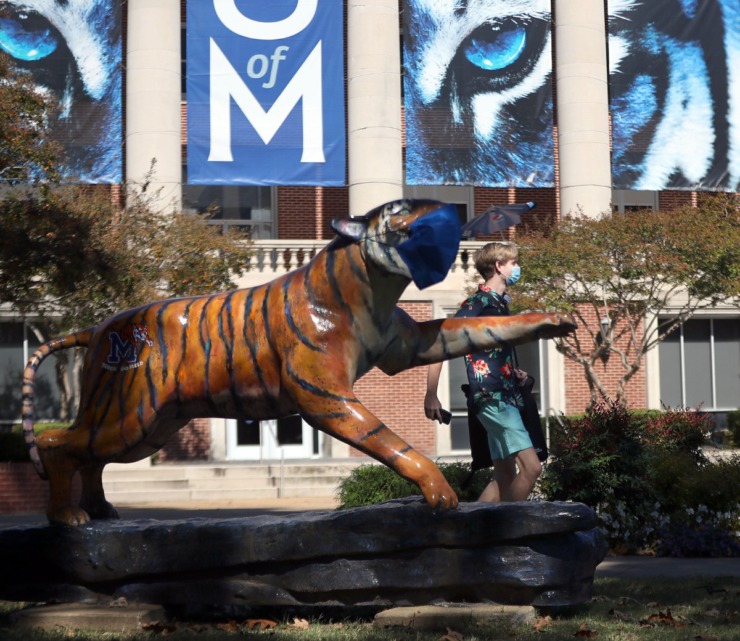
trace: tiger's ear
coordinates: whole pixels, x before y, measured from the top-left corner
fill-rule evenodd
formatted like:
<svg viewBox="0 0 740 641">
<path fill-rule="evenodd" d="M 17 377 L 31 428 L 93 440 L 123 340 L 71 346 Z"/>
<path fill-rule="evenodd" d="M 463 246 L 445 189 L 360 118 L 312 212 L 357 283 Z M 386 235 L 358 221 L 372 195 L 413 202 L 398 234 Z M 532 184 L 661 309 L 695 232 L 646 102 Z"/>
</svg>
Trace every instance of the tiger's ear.
<svg viewBox="0 0 740 641">
<path fill-rule="evenodd" d="M 332 228 L 340 235 L 351 240 L 356 241 L 363 237 L 368 227 L 368 221 L 366 217 L 344 217 L 332 219 L 331 224 Z"/>
</svg>

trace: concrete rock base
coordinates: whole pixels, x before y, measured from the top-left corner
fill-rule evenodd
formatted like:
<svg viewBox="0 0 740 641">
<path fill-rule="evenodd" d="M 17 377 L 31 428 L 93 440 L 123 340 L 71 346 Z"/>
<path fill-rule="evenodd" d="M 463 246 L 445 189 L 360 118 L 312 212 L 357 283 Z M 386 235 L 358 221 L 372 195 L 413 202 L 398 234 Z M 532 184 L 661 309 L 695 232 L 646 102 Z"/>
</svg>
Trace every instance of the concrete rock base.
<svg viewBox="0 0 740 641">
<path fill-rule="evenodd" d="M 374 614 L 388 608 L 451 603 L 493 603 L 557 608 L 584 603 L 591 597 L 595 570 L 608 549 L 594 512 L 581 503 L 531 502 L 496 504 L 469 503 L 445 512 L 435 512 L 420 498 L 415 497 L 362 508 L 284 516 L 264 516 L 230 519 L 191 519 L 175 521 L 105 521 L 77 527 L 60 526 L 20 527 L 0 530 L 0 599 L 15 601 L 103 604 L 115 601 L 161 605 L 181 618 L 206 614 L 237 618 L 268 610 L 273 612 L 363 610 Z"/>
<path fill-rule="evenodd" d="M 115 605 L 105 606 L 82 604 L 58 604 L 26 608 L 16 613 L 12 618 L 13 625 L 29 629 L 83 631 L 115 633 L 130 633 L 141 629 L 142 625 L 168 620 L 168 615 L 164 609 L 158 606 L 142 604 L 134 605 Z"/>
<path fill-rule="evenodd" d="M 470 604 L 446 603 L 437 605 L 394 608 L 380 612 L 374 617 L 373 625 L 381 628 L 400 627 L 423 631 L 439 630 L 443 631 L 447 628 L 456 629 L 503 620 L 507 621 L 513 624 L 524 624 L 533 622 L 536 617 L 535 608 L 531 606 L 516 606 L 493 604 Z"/>
</svg>

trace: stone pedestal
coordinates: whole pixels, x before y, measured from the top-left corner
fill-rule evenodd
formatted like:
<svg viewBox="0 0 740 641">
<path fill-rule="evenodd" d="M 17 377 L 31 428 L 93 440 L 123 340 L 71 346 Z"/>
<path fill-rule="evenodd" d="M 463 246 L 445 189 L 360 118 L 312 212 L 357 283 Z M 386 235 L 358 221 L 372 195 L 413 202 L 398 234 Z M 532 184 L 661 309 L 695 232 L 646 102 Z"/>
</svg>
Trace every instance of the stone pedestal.
<svg viewBox="0 0 740 641">
<path fill-rule="evenodd" d="M 263 516 L 222 520 L 134 521 L 98 522 L 80 527 L 52 526 L 11 528 L 0 531 L 0 600 L 103 603 L 123 597 L 129 603 L 157 604 L 178 612 L 220 612 L 234 617 L 268 609 L 288 609 L 383 608 L 449 602 L 492 602 L 515 605 L 570 606 L 590 599 L 595 569 L 608 549 L 592 510 L 581 504 L 542 502 L 498 504 L 469 503 L 449 512 L 436 513 L 417 497 L 362 508 L 288 516 Z"/>
</svg>

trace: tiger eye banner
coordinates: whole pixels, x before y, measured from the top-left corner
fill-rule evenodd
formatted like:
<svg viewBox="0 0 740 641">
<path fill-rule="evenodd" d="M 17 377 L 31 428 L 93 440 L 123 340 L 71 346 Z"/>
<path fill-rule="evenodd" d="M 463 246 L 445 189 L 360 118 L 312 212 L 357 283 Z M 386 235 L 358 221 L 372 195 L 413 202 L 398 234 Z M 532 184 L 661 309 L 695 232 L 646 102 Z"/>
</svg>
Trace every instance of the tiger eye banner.
<svg viewBox="0 0 740 641">
<path fill-rule="evenodd" d="M 187 9 L 188 184 L 255 185 L 345 185 L 345 144 L 343 66 L 343 3 L 339 0 L 272 0 L 268 2 L 241 2 L 237 8 L 235 0 L 189 0 Z"/>
<path fill-rule="evenodd" d="M 39 92 L 51 98 L 57 109 L 49 116 L 50 136 L 64 148 L 66 162 L 61 174 L 65 181 L 97 184 L 118 183 L 122 181 L 122 161 L 121 2 L 114 0 L 68 0 L 64 2 L 53 2 L 42 0 L 0 0 L 0 50 L 9 56 L 14 67 L 30 76 Z"/>
<path fill-rule="evenodd" d="M 554 185 L 554 166 L 551 37 L 551 0 L 490 0 L 486 2 L 450 3 L 404 0 L 404 79 L 407 151 L 406 164 L 406 183 L 414 185 L 442 184 L 499 187 L 550 187 Z"/>
<path fill-rule="evenodd" d="M 695 190 L 736 191 L 740 184 L 740 2 L 733 0 L 653 0 L 646 1 L 609 0 L 609 34 L 610 88 L 613 144 L 612 167 L 614 188 L 642 190 Z"/>
</svg>

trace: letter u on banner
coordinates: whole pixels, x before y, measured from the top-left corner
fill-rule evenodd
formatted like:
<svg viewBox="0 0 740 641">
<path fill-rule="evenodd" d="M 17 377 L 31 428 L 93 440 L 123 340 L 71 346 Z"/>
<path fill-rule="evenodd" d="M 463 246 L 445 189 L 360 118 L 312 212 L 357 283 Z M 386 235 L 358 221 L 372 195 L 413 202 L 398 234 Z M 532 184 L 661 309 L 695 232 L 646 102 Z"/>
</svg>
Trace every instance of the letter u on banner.
<svg viewBox="0 0 740 641">
<path fill-rule="evenodd" d="M 234 6 L 233 0 L 215 0 L 211 3 L 192 0 L 188 3 L 187 34 L 188 184 L 308 185 L 345 185 L 345 132 L 344 115 L 342 3 L 337 1 L 296 0 L 249 4 L 247 17 Z"/>
</svg>

